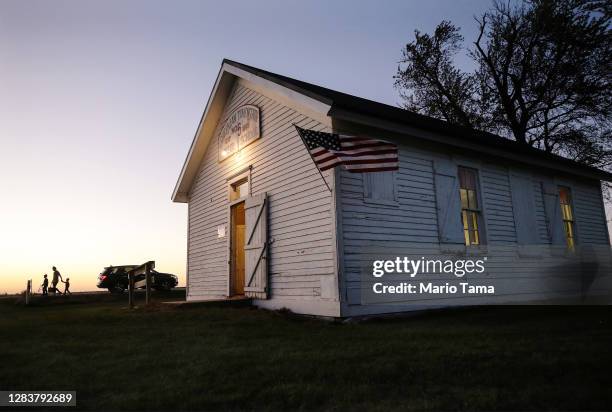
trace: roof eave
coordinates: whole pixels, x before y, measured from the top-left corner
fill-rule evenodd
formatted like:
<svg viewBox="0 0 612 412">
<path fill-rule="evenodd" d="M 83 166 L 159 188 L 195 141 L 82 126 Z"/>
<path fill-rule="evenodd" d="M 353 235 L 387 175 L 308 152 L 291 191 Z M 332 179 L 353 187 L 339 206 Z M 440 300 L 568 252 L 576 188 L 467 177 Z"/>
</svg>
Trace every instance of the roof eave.
<svg viewBox="0 0 612 412">
<path fill-rule="evenodd" d="M 331 117 L 381 128 L 403 134 L 415 135 L 428 140 L 453 146 L 468 148 L 526 164 L 529 164 L 587 178 L 612 182 L 612 173 L 580 164 L 571 160 L 552 155 L 515 147 L 510 145 L 515 143 L 491 134 L 471 130 L 448 124 L 439 120 L 411 112 L 399 113 L 398 108 L 344 94 L 268 72 L 230 60 L 224 59 L 203 113 L 172 195 L 172 201 L 182 203 L 189 202 L 189 192 L 197 174 L 201 160 L 213 134 L 235 80 L 239 78 L 270 88 L 276 88 L 276 92 L 284 99 L 290 101 L 299 100 L 302 108 L 306 109 L 313 116 L 326 124 L 331 122 Z M 364 105 L 374 107 L 376 113 L 368 113 L 358 109 Z M 497 139 L 494 143 L 486 139 Z"/>
<path fill-rule="evenodd" d="M 202 159 L 219 120 L 234 83 L 239 78 L 245 80 L 254 87 L 262 87 L 275 88 L 275 95 L 286 101 L 296 101 L 303 112 L 325 124 L 330 123 L 327 113 L 329 112 L 331 105 L 330 101 L 321 96 L 307 92 L 287 82 L 273 78 L 264 72 L 230 60 L 224 59 L 196 131 L 186 158 L 171 197 L 173 202 L 184 203 L 189 202 L 189 192 L 194 181 Z"/>
<path fill-rule="evenodd" d="M 203 152 L 205 151 L 215 126 L 210 126 L 210 115 L 218 119 L 222 113 L 222 109 L 231 89 L 234 80 L 234 76 L 227 72 L 224 67 L 225 63 L 221 66 L 213 88 L 208 98 L 207 102 L 185 160 L 171 197 L 173 202 L 184 203 L 188 201 L 188 194 L 192 183 L 195 177 Z"/>
<path fill-rule="evenodd" d="M 612 173 L 607 172 L 590 166 L 580 164 L 574 161 L 544 152 L 540 153 L 534 152 L 539 149 L 534 149 L 532 153 L 521 154 L 499 148 L 489 144 L 483 144 L 477 141 L 465 138 L 463 133 L 461 139 L 449 139 L 449 132 L 453 131 L 454 126 L 448 125 L 429 130 L 421 124 L 414 124 L 410 122 L 402 122 L 370 116 L 351 109 L 334 104 L 328 113 L 330 117 L 363 124 L 373 127 L 382 128 L 399 133 L 415 135 L 420 130 L 427 130 L 432 133 L 426 134 L 421 133 L 417 135 L 425 140 L 468 149 L 478 150 L 485 153 L 515 161 L 579 176 L 590 179 L 612 182 Z M 491 138 L 503 139 L 503 138 L 483 132 L 482 135 Z M 565 169 L 572 166 L 572 170 Z"/>
</svg>

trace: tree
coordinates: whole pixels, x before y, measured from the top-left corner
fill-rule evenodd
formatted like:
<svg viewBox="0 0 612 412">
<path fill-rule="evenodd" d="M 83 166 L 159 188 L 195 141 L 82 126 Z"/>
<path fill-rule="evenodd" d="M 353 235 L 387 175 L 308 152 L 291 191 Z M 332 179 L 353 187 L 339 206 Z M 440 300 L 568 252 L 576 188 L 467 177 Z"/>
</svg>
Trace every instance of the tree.
<svg viewBox="0 0 612 412">
<path fill-rule="evenodd" d="M 476 19 L 479 34 L 466 53 L 476 65 L 472 72 L 463 71 L 454 64 L 454 56 L 463 49 L 463 38 L 458 27 L 447 21 L 442 21 L 431 35 L 415 31 L 415 39 L 406 45 L 394 81 L 404 101 L 405 108 L 467 127 L 491 132 L 513 139 L 520 143 L 570 158 L 582 163 L 610 170 L 612 163 L 611 115 L 612 97 L 611 81 L 612 77 L 612 4 L 604 0 L 529 0 L 522 4 L 494 3 L 491 9 Z"/>
</svg>

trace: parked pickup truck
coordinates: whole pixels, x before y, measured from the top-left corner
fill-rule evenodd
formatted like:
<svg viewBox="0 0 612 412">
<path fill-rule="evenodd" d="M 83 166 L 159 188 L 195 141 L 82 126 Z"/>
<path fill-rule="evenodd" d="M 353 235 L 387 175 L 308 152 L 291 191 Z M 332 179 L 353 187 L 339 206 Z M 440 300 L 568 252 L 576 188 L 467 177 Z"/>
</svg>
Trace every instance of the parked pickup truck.
<svg viewBox="0 0 612 412">
<path fill-rule="evenodd" d="M 129 271 L 139 266 L 140 265 L 122 265 L 120 266 L 113 266 L 105 267 L 103 271 L 99 274 L 97 287 L 100 288 L 107 289 L 112 293 L 123 293 L 128 287 L 128 271 Z M 152 288 L 159 290 L 169 290 L 177 286 L 178 282 L 177 276 L 169 273 L 161 273 L 151 269 Z M 144 274 L 136 276 L 136 281 L 144 279 L 145 275 Z"/>
</svg>

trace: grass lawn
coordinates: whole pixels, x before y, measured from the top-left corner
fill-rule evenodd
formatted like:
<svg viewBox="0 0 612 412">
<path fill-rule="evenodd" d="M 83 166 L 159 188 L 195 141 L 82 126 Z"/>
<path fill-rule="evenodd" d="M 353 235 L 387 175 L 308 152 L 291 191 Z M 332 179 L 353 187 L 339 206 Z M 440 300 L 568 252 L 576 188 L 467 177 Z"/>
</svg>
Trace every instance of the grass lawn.
<svg viewBox="0 0 612 412">
<path fill-rule="evenodd" d="M 609 307 L 511 307 L 481 308 L 433 313 L 411 318 L 381 320 L 362 323 L 332 323 L 247 308 L 217 307 L 126 309 L 123 301 L 101 301 L 85 304 L 22 307 L 5 298 L 0 304 L 0 388 L 20 390 L 77 390 L 78 409 L 121 410 L 267 410 L 322 409 L 357 410 L 612 410 L 612 312 Z"/>
</svg>

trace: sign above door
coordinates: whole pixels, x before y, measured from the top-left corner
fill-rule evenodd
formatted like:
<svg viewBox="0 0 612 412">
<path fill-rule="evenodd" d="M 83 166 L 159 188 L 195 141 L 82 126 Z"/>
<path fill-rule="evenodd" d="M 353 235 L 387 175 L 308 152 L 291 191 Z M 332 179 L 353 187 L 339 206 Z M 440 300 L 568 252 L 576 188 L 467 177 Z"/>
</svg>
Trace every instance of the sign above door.
<svg viewBox="0 0 612 412">
<path fill-rule="evenodd" d="M 260 124 L 260 111 L 258 107 L 253 105 L 244 105 L 233 111 L 227 118 L 219 134 L 219 161 L 222 161 L 261 137 Z"/>
</svg>

